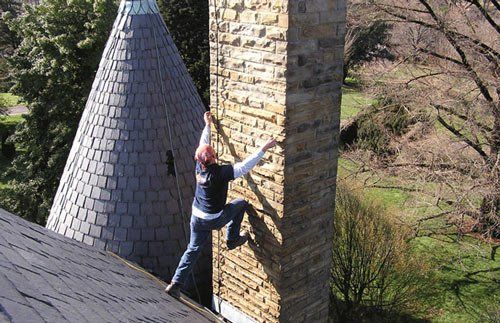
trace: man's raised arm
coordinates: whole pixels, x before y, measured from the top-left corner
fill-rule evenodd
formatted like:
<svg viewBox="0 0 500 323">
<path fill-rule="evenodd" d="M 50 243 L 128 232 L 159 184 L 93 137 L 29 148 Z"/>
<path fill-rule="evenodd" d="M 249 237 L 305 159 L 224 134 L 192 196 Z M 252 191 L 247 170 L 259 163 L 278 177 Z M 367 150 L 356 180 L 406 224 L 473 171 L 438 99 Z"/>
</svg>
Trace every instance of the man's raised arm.
<svg viewBox="0 0 500 323">
<path fill-rule="evenodd" d="M 211 127 L 212 117 L 210 112 L 205 112 L 204 116 L 205 126 L 201 135 L 200 141 L 199 142 L 199 146 L 204 145 L 210 145 L 211 138 Z"/>
<path fill-rule="evenodd" d="M 251 155 L 247 157 L 244 161 L 237 163 L 233 166 L 234 170 L 234 177 L 235 179 L 244 175 L 248 173 L 252 169 L 254 168 L 264 155 L 266 151 L 276 145 L 276 139 L 272 138 L 265 143 L 260 149 Z"/>
</svg>

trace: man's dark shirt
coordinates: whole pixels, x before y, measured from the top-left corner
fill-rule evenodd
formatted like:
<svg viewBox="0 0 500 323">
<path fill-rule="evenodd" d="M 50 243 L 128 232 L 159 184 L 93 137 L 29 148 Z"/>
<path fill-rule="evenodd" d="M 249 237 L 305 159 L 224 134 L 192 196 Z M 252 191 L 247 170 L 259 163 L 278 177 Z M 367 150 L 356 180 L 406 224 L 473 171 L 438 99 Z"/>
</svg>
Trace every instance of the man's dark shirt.
<svg viewBox="0 0 500 323">
<path fill-rule="evenodd" d="M 213 214 L 218 213 L 222 210 L 226 203 L 229 181 L 234 180 L 234 169 L 232 165 L 217 165 L 216 163 L 209 165 L 204 170 L 201 164 L 197 161 L 196 166 L 196 181 L 197 181 L 194 201 L 193 206 L 207 214 Z"/>
</svg>

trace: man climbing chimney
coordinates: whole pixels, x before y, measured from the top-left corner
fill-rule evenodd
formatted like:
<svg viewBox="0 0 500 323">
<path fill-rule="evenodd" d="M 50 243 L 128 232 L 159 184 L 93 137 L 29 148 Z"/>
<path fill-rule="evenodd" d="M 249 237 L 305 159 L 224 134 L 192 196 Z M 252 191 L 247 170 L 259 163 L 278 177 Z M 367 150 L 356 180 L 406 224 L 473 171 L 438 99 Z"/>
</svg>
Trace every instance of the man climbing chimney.
<svg viewBox="0 0 500 323">
<path fill-rule="evenodd" d="M 240 234 L 240 228 L 248 203 L 243 199 L 236 199 L 226 204 L 229 182 L 245 175 L 261 160 L 267 150 L 275 146 L 276 140 L 270 139 L 255 152 L 240 163 L 220 165 L 216 162 L 217 154 L 210 142 L 212 117 L 209 111 L 204 114 L 205 126 L 197 149 L 195 153 L 196 167 L 196 189 L 192 207 L 192 211 L 190 231 L 190 242 L 177 268 L 171 282 L 165 290 L 171 295 L 178 298 L 180 295 L 180 291 L 199 256 L 204 245 L 210 236 L 211 230 L 219 230 L 226 225 L 226 243 L 229 250 L 235 249 L 248 241 L 248 233 Z"/>
</svg>

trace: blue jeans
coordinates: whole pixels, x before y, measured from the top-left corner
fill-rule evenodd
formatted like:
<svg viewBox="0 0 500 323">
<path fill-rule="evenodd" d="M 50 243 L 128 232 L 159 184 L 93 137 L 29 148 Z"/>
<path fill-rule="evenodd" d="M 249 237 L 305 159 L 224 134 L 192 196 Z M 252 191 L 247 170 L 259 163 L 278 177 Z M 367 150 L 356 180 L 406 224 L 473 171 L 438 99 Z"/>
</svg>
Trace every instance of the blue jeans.
<svg viewBox="0 0 500 323">
<path fill-rule="evenodd" d="M 190 225 L 190 242 L 180 261 L 172 280 L 172 282 L 183 285 L 197 260 L 212 230 L 216 230 L 220 229 L 227 224 L 227 241 L 233 241 L 239 238 L 240 229 L 244 214 L 248 204 L 244 199 L 236 199 L 225 205 L 222 213 L 219 217 L 209 220 L 202 219 L 192 215 Z"/>
</svg>

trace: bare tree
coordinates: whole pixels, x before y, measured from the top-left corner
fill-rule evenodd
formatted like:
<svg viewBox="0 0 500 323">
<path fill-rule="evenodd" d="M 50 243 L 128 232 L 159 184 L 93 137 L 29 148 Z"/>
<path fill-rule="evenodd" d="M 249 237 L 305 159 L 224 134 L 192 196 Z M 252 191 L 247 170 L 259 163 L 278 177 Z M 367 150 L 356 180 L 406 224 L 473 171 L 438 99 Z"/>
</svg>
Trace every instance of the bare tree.
<svg viewBox="0 0 500 323">
<path fill-rule="evenodd" d="M 426 276 L 427 270 L 424 260 L 411 254 L 409 245 L 406 241 L 408 232 L 394 223 L 394 219 L 380 206 L 358 196 L 349 185 L 341 181 L 338 186 L 336 197 L 336 211 L 334 219 L 333 251 L 332 256 L 333 264 L 331 272 L 332 298 L 335 310 L 334 320 L 345 322 L 359 322 L 361 317 L 365 316 L 365 320 L 370 321 L 370 315 L 388 313 L 424 313 L 428 310 L 421 300 L 432 295 L 431 280 Z"/>
<path fill-rule="evenodd" d="M 389 45 L 390 33 L 391 25 L 382 20 L 377 18 L 377 16 L 366 3 L 366 0 L 348 0 L 347 17 L 347 22 L 344 49 L 344 79 L 348 76 L 348 72 L 354 67 L 365 61 L 370 61 L 377 58 L 390 58 L 392 56 L 388 49 Z"/>
<path fill-rule="evenodd" d="M 397 97 L 411 109 L 432 109 L 434 119 L 467 149 L 474 153 L 467 162 L 473 165 L 481 178 L 481 203 L 464 203 L 463 198 L 449 202 L 455 206 L 455 212 L 476 219 L 475 229 L 489 236 L 500 237 L 500 148 L 499 63 L 500 59 L 499 40 L 500 29 L 498 23 L 500 10 L 498 1 L 460 0 L 373 0 L 369 3 L 379 11 L 387 22 L 401 27 L 405 32 L 405 37 L 400 37 L 399 41 L 407 47 L 407 59 L 424 63 L 409 70 L 408 79 L 391 87 L 392 95 Z M 449 161 L 456 161 L 457 168 L 468 169 L 463 160 L 458 161 L 456 156 L 449 154 Z"/>
</svg>

